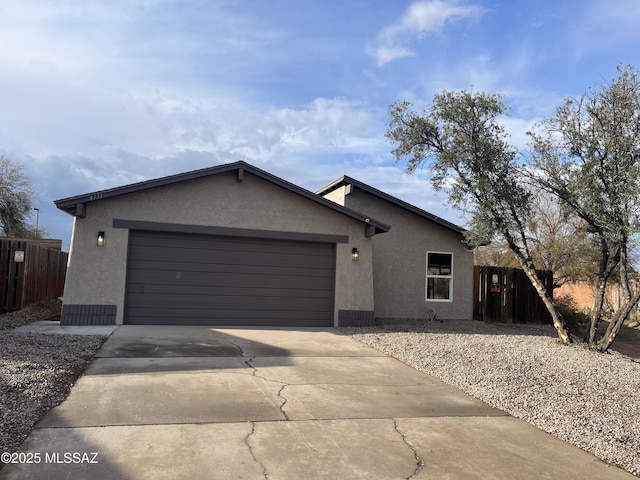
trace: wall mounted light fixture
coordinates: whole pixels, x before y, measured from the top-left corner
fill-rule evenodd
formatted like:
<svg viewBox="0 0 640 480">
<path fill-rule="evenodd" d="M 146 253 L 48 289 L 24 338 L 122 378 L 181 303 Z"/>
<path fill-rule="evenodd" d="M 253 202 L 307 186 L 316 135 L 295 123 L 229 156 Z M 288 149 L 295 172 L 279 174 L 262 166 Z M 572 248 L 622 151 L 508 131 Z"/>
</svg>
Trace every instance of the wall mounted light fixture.
<svg viewBox="0 0 640 480">
<path fill-rule="evenodd" d="M 359 253 L 358 249 L 354 247 L 353 249 L 352 247 L 352 261 L 359 261 Z"/>
<path fill-rule="evenodd" d="M 103 247 L 105 242 L 105 232 L 103 231 L 99 231 L 97 236 L 97 240 L 96 245 L 99 247 Z"/>
</svg>

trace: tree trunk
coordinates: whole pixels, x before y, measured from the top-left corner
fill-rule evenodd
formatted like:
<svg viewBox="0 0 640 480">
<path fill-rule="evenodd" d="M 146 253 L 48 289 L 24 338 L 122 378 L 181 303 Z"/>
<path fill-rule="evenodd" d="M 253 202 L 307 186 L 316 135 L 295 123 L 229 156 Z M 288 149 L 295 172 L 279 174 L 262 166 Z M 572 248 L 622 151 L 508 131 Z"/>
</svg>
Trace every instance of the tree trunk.
<svg viewBox="0 0 640 480">
<path fill-rule="evenodd" d="M 565 344 L 569 344 L 573 343 L 569 330 L 564 320 L 557 311 L 553 302 L 539 278 L 536 271 L 529 268 L 525 265 L 523 265 L 523 269 L 541 298 L 552 318 L 553 324 L 561 341 Z"/>
<path fill-rule="evenodd" d="M 524 255 L 522 250 L 518 246 L 511 235 L 508 231 L 503 231 L 502 233 L 510 248 L 515 255 L 533 286 L 545 305 L 552 318 L 553 324 L 561 341 L 565 344 L 571 344 L 573 341 L 568 328 L 565 322 L 556 309 L 554 304 L 545 287 L 540 280 L 534 267 L 531 259 Z"/>
<path fill-rule="evenodd" d="M 531 268 L 526 262 L 519 258 L 522 268 L 545 305 L 551 316 L 555 328 L 561 341 L 565 344 L 569 344 L 573 343 L 569 330 L 563 318 L 559 314 L 555 307 L 553 301 L 549 296 L 545 287 L 540 280 L 535 269 Z"/>
<path fill-rule="evenodd" d="M 609 349 L 630 313 L 640 300 L 640 290 L 639 288 L 634 296 L 626 301 L 624 305 L 619 309 L 611 320 L 606 332 L 601 339 L 597 342 L 596 347 L 597 351 L 605 352 Z"/>
<path fill-rule="evenodd" d="M 621 283 L 621 295 L 624 299 L 624 304 L 618 308 L 613 318 L 612 318 L 605 334 L 597 343 L 596 349 L 603 352 L 607 351 L 621 329 L 624 322 L 640 300 L 640 287 L 633 295 L 629 275 L 627 249 L 627 240 L 624 236 L 620 242 L 621 246 L 620 250 L 620 259 L 619 263 L 620 267 Z"/>
<path fill-rule="evenodd" d="M 605 239 L 601 237 L 601 256 L 596 286 L 594 302 L 590 317 L 590 326 L 587 337 L 585 334 L 585 341 L 590 344 L 594 344 L 596 342 L 598 327 L 602 317 L 602 311 L 606 296 L 606 288 L 608 280 L 620 260 L 620 251 L 618 250 L 612 260 L 608 245 Z"/>
<path fill-rule="evenodd" d="M 606 292 L 606 278 L 599 277 L 597 281 L 593 306 L 590 315 L 590 327 L 585 337 L 585 341 L 590 344 L 593 344 L 596 340 L 599 323 L 601 319 L 603 306 Z"/>
</svg>

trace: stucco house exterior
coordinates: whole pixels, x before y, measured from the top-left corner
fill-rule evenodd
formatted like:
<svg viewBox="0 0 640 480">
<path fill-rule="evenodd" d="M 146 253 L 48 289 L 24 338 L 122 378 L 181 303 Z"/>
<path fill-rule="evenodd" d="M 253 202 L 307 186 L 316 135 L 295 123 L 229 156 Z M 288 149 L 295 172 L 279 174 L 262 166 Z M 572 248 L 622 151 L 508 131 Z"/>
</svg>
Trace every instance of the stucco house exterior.
<svg viewBox="0 0 640 480">
<path fill-rule="evenodd" d="M 473 255 L 462 248 L 462 231 L 457 227 L 345 176 L 316 194 L 244 162 L 237 162 L 57 200 L 55 206 L 75 217 L 61 320 L 62 325 L 115 324 L 168 324 L 234 326 L 326 326 L 374 324 L 375 318 L 424 318 L 427 309 L 435 310 L 440 318 L 471 318 Z M 429 259 L 431 273 L 426 274 L 425 259 Z"/>
<path fill-rule="evenodd" d="M 387 234 L 373 237 L 373 254 L 375 317 L 379 319 L 413 319 L 428 318 L 433 311 L 439 319 L 472 319 L 473 271 L 473 254 L 465 246 L 463 239 L 464 230 L 458 226 L 348 176 L 343 176 L 319 190 L 318 194 L 348 208 L 364 212 L 392 227 Z"/>
</svg>

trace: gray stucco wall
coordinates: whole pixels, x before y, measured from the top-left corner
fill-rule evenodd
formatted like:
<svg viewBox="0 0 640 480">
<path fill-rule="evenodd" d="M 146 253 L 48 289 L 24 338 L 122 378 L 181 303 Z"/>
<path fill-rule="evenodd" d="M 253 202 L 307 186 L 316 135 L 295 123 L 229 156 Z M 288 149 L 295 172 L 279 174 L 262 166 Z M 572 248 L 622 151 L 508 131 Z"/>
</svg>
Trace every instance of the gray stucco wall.
<svg viewBox="0 0 640 480">
<path fill-rule="evenodd" d="M 334 211 L 248 173 L 244 174 L 244 180 L 238 184 L 234 171 L 186 182 L 88 203 L 85 218 L 75 218 L 74 229 L 64 299 L 65 305 L 116 305 L 116 324 L 122 324 L 125 292 L 128 234 L 128 229 L 112 227 L 113 218 L 167 223 L 229 227 L 262 230 L 347 235 L 350 242 L 337 244 L 336 257 L 335 305 L 334 322 L 338 321 L 338 312 L 342 310 L 373 311 L 372 238 L 365 238 L 365 227 L 363 223 Z M 97 231 L 105 231 L 105 247 L 96 247 Z M 360 253 L 360 262 L 351 262 L 351 250 L 355 246 Z"/>
<path fill-rule="evenodd" d="M 344 197 L 344 206 L 364 213 L 391 226 L 391 230 L 383 235 L 375 235 L 373 256 L 374 276 L 375 318 L 426 318 L 428 309 L 434 310 L 440 319 L 472 319 L 473 302 L 473 253 L 466 250 L 462 242 L 462 235 L 437 224 L 357 188 L 353 188 L 353 192 Z M 453 253 L 453 301 L 426 301 L 426 255 L 427 251 L 449 252 Z"/>
</svg>

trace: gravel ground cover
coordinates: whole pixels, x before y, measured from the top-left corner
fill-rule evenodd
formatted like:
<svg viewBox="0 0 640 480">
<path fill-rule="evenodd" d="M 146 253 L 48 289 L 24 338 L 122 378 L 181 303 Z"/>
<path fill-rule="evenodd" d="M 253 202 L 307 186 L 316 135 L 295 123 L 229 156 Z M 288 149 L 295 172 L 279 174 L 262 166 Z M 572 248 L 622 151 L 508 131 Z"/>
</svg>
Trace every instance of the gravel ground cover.
<svg viewBox="0 0 640 480">
<path fill-rule="evenodd" d="M 35 321 L 48 320 L 60 320 L 61 302 L 56 299 L 52 299 L 32 304 L 18 311 L 0 315 L 0 332 L 4 330 L 8 330 L 31 323 Z"/>
<path fill-rule="evenodd" d="M 372 347 L 382 351 L 423 372 L 438 378 L 495 407 L 524 420 L 640 477 L 640 363 L 618 353 L 600 354 L 582 347 L 561 345 L 556 339 L 555 331 L 551 326 L 491 325 L 475 321 L 405 323 L 373 328 L 342 328 L 342 332 Z"/>
<path fill-rule="evenodd" d="M 52 335 L 15 332 L 13 328 L 35 321 L 56 318 L 60 310 L 60 302 L 53 300 L 32 305 L 12 313 L 0 315 L 0 452 L 14 452 L 46 412 L 63 401 L 91 358 L 107 338 L 102 336 Z"/>
</svg>

